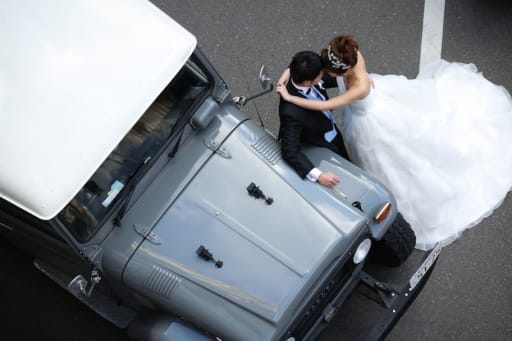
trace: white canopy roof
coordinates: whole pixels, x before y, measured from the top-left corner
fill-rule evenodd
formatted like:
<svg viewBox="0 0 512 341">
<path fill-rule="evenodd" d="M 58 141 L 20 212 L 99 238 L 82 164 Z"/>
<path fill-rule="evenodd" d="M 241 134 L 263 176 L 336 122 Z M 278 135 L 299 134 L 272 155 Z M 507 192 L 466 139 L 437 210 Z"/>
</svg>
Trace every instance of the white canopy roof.
<svg viewBox="0 0 512 341">
<path fill-rule="evenodd" d="M 43 219 L 51 219 L 69 202 L 184 64 L 196 46 L 195 37 L 149 2 L 140 0 L 1 0 L 0 5 L 0 108 L 0 197 Z"/>
</svg>

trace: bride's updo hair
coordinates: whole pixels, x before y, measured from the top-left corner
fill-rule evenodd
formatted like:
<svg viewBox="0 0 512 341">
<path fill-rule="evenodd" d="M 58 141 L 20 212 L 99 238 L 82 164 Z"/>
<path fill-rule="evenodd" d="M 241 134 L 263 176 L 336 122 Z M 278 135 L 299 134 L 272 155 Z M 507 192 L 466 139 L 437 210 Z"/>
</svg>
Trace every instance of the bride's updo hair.
<svg viewBox="0 0 512 341">
<path fill-rule="evenodd" d="M 357 64 L 357 58 L 358 44 L 352 35 L 340 35 L 331 39 L 328 48 L 321 51 L 321 57 L 326 67 L 327 71 L 340 75 L 344 73 L 349 69 Z"/>
</svg>

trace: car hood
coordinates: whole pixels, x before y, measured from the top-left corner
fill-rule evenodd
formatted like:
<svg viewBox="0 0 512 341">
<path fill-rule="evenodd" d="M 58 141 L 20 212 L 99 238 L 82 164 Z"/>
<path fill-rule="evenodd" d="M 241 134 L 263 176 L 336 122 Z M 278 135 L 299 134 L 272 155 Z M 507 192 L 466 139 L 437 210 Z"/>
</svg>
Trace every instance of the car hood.
<svg viewBox="0 0 512 341">
<path fill-rule="evenodd" d="M 245 313 L 254 314 L 274 324 L 285 314 L 291 314 L 300 302 L 296 300 L 315 284 L 325 270 L 342 255 L 367 223 L 366 218 L 353 209 L 330 197 L 315 203 L 305 199 L 305 191 L 314 192 L 323 191 L 315 184 L 305 182 L 290 171 L 280 158 L 279 145 L 268 135 L 254 136 L 252 129 L 242 126 L 222 144 L 223 152 L 213 154 L 183 192 L 161 217 L 152 230 L 151 238 L 144 241 L 135 253 L 123 274 L 123 281 L 136 288 L 145 282 L 144 293 L 150 288 L 163 305 L 170 304 L 182 314 L 197 317 L 198 312 L 191 311 L 195 296 L 213 300 L 222 299 L 226 318 L 233 318 Z M 256 184 L 266 197 L 272 197 L 273 203 L 269 204 L 248 194 L 247 187 L 252 183 Z M 223 262 L 222 268 L 215 266 L 214 261 L 207 261 L 196 253 L 200 245 L 208 249 L 214 260 Z M 205 310 L 206 303 L 201 303 L 201 310 Z M 302 186 L 294 186 L 293 180 Z"/>
</svg>

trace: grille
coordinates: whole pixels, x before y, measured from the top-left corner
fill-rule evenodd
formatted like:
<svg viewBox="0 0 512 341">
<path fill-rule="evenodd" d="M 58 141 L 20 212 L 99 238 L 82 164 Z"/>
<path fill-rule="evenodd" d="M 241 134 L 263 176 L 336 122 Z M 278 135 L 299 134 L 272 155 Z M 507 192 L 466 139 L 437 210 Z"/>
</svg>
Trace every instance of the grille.
<svg viewBox="0 0 512 341">
<path fill-rule="evenodd" d="M 322 287 L 315 296 L 308 304 L 304 310 L 300 315 L 299 319 L 292 330 L 290 336 L 294 336 L 296 340 L 302 340 L 313 326 L 317 320 L 321 318 L 324 310 L 328 303 L 330 303 L 345 285 L 350 278 L 356 266 L 352 261 L 350 257 L 348 257 L 344 264 L 338 268 Z"/>
<path fill-rule="evenodd" d="M 307 303 L 293 323 L 287 333 L 285 338 L 293 337 L 297 340 L 303 340 L 311 332 L 312 328 L 318 327 L 317 323 L 322 319 L 326 306 L 330 303 L 337 297 L 341 299 L 347 298 L 350 292 L 342 292 L 342 290 L 350 290 L 351 286 L 347 285 L 353 276 L 355 271 L 360 271 L 362 264 L 357 265 L 353 263 L 352 258 L 357 248 L 362 241 L 367 238 L 372 238 L 366 230 L 354 241 L 350 249 L 338 263 L 327 279 L 323 283 L 310 301 Z"/>
</svg>

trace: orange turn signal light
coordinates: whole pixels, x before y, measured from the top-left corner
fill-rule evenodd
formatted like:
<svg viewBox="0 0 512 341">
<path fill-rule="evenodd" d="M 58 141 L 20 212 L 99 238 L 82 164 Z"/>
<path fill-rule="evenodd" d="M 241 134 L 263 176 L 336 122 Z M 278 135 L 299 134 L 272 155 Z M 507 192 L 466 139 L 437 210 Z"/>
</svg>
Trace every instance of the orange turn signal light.
<svg viewBox="0 0 512 341">
<path fill-rule="evenodd" d="M 380 223 L 385 220 L 391 210 L 392 206 L 393 205 L 389 202 L 386 202 L 378 212 L 374 218 L 374 220 L 376 223 Z"/>
</svg>

